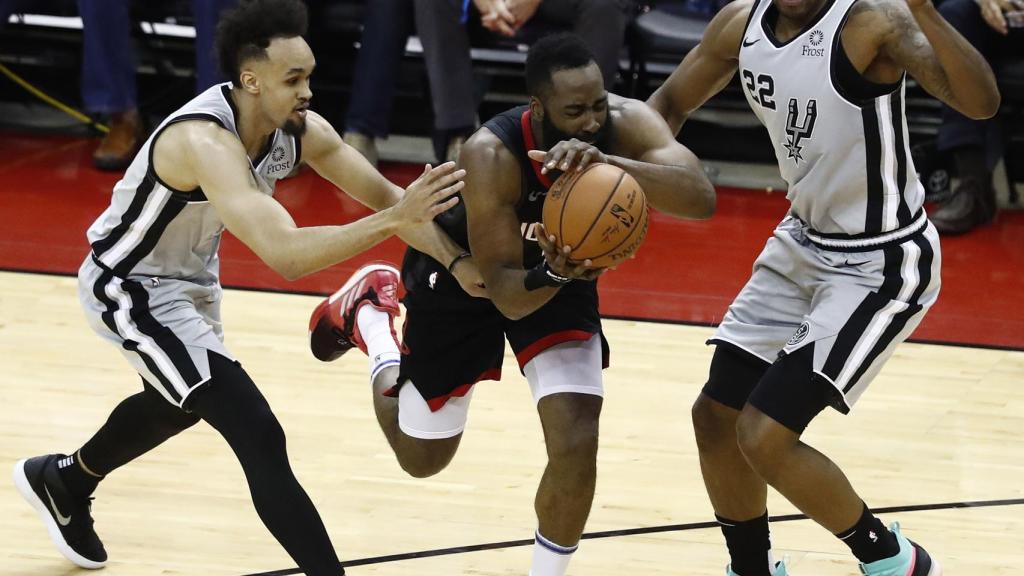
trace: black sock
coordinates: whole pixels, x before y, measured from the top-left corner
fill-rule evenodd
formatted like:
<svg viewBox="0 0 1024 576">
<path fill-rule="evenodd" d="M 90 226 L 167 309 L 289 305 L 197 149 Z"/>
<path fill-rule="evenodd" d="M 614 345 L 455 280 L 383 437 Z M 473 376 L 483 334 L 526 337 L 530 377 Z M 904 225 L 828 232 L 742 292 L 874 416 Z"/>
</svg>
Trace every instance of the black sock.
<svg viewBox="0 0 1024 576">
<path fill-rule="evenodd" d="M 146 385 L 144 390 L 125 399 L 114 408 L 103 426 L 75 453 L 58 461 L 58 472 L 71 493 L 79 497 L 87 497 L 93 493 L 101 479 L 119 467 L 154 448 L 181 431 L 198 422 L 198 417 L 184 412 L 166 400 L 150 386 Z"/>
<path fill-rule="evenodd" d="M 57 461 L 58 474 L 70 493 L 74 496 L 84 498 L 90 496 L 95 490 L 102 477 L 95 476 L 90 474 L 83 469 L 77 453 L 73 454 Z"/>
<path fill-rule="evenodd" d="M 873 515 L 865 504 L 861 517 L 853 527 L 836 535 L 846 544 L 860 561 L 865 564 L 892 557 L 899 553 L 899 544 L 894 534 L 885 527 L 880 520 Z"/>
<path fill-rule="evenodd" d="M 732 571 L 739 576 L 772 576 L 769 567 L 768 555 L 771 549 L 768 516 L 767 512 L 762 516 L 750 520 L 739 522 L 716 515 L 716 519 L 720 524 L 730 554 Z"/>
</svg>

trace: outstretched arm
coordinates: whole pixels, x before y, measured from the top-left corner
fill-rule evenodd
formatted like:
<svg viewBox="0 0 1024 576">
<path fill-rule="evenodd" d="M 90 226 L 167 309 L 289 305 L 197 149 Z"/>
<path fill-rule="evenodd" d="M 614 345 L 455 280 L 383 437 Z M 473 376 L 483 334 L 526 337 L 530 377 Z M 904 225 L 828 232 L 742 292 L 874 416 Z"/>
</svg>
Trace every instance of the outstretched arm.
<svg viewBox="0 0 1024 576">
<path fill-rule="evenodd" d="M 155 144 L 154 163 L 158 174 L 164 166 L 174 166 L 177 178 L 201 186 L 226 227 L 274 270 L 289 280 L 299 278 L 350 258 L 372 247 L 403 228 L 424 223 L 454 204 L 456 199 L 449 197 L 461 189 L 461 182 L 450 172 L 444 175 L 438 170 L 423 174 L 414 192 L 397 205 L 346 225 L 299 228 L 283 206 L 271 197 L 260 192 L 252 175 L 244 148 L 236 137 L 212 122 L 190 121 L 168 127 Z"/>
<path fill-rule="evenodd" d="M 690 114 L 727 85 L 737 70 L 739 49 L 747 18 L 752 7 L 752 0 L 737 0 L 726 5 L 714 18 L 708 26 L 699 45 L 690 51 L 665 83 L 656 90 L 646 103 L 664 118 L 673 134 L 677 134 Z"/>
<path fill-rule="evenodd" d="M 407 192 L 392 183 L 383 176 L 351 146 L 347 145 L 325 119 L 311 111 L 307 115 L 307 132 L 303 139 L 303 158 L 317 173 L 360 202 L 376 211 L 384 210 L 398 203 Z M 397 231 L 397 235 L 410 246 L 432 257 L 447 268 L 463 251 L 436 223 L 429 221 L 418 225 L 403 227 Z M 485 296 L 478 269 L 471 259 L 460 259 L 453 272 L 463 289 L 473 296 Z M 457 171 L 455 176 L 460 179 L 465 171 Z"/>
<path fill-rule="evenodd" d="M 940 15 L 930 0 L 882 0 L 881 8 L 888 26 L 884 28 L 880 51 L 915 78 L 929 93 L 966 116 L 976 119 L 990 118 L 997 113 L 1000 103 L 1000 97 L 993 72 L 984 57 Z"/>
</svg>

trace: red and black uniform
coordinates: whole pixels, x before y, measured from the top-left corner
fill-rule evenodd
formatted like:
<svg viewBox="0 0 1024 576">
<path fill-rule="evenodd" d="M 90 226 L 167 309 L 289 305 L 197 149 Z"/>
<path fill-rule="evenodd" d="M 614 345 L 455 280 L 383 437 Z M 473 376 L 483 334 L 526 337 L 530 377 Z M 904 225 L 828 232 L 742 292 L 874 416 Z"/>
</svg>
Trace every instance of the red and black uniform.
<svg viewBox="0 0 1024 576">
<path fill-rule="evenodd" d="M 511 345 L 521 369 L 535 356 L 546 349 L 563 342 L 587 340 L 601 332 L 596 282 L 576 280 L 562 287 L 554 298 L 530 315 L 516 321 L 505 318 L 489 300 L 468 296 L 442 263 L 410 247 L 404 260 L 402 274 L 406 295 L 403 301 L 407 311 L 404 332 L 399 384 L 410 379 L 434 411 L 440 409 L 450 396 L 463 396 L 479 380 L 500 379 L 505 337 Z M 523 237 L 523 267 L 532 269 L 544 258 L 535 236 L 535 223 L 540 222 L 544 198 L 553 181 L 540 171 L 540 164 L 528 158 L 526 151 L 537 148 L 532 134 L 529 107 L 521 106 L 497 115 L 485 124 L 519 160 L 522 174 L 522 191 L 516 209 Z M 437 218 L 437 222 L 458 244 L 469 249 L 465 206 L 461 203 Z M 601 335 L 606 367 L 609 346 Z"/>
</svg>

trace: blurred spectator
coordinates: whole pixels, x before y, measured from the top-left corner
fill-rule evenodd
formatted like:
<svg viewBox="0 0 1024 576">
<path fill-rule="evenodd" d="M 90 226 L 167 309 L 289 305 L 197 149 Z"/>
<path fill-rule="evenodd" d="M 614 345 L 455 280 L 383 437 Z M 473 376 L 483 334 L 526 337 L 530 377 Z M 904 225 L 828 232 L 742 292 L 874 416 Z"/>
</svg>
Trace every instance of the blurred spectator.
<svg viewBox="0 0 1024 576">
<path fill-rule="evenodd" d="M 965 233 L 994 219 L 997 206 L 992 181 L 992 170 L 1003 153 L 1003 142 L 999 122 L 995 119 L 980 121 L 970 120 L 947 106 L 943 106 L 942 120 L 937 139 L 938 150 L 952 156 L 960 180 L 950 197 L 931 214 L 931 219 L 938 230 L 946 235 Z M 1024 0 L 944 0 L 939 6 L 940 13 L 997 69 L 998 60 L 1024 55 Z"/>
<path fill-rule="evenodd" d="M 378 155 L 375 140 L 386 138 L 390 132 L 390 121 L 400 63 L 405 50 L 406 42 L 413 29 L 413 0 L 373 0 L 366 3 L 363 27 L 354 73 L 351 98 L 345 121 L 344 140 L 360 152 L 373 164 L 377 165 Z"/>
<path fill-rule="evenodd" d="M 145 138 L 145 131 L 137 107 L 135 74 L 136 68 L 132 37 L 131 0 L 77 0 L 84 27 L 82 89 L 84 107 L 90 112 L 108 115 L 110 131 L 103 139 L 94 154 L 94 163 L 99 169 L 120 170 L 128 165 Z M 236 0 L 193 0 L 192 5 L 196 36 L 196 91 L 200 92 L 213 85 L 224 80 L 215 63 L 213 45 L 215 29 L 221 11 L 236 4 Z"/>
<path fill-rule="evenodd" d="M 555 28 L 569 29 L 581 37 L 593 53 L 604 76 L 606 88 L 611 88 L 617 80 L 620 53 L 625 40 L 625 30 L 635 9 L 635 1 L 629 0 L 472 0 L 484 28 L 496 34 L 529 43 Z M 415 0 L 417 28 L 424 47 L 436 117 L 440 111 L 444 121 L 436 126 L 439 135 L 435 140 L 435 150 L 446 159 L 456 159 L 464 141 L 473 131 L 476 122 L 468 38 L 464 27 L 460 29 L 457 24 L 466 22 L 470 15 L 470 2 L 466 0 Z M 466 105 L 472 105 L 472 116 L 466 113 Z"/>
<path fill-rule="evenodd" d="M 345 140 L 373 162 L 377 159 L 375 139 L 387 137 L 397 70 L 411 26 L 408 16 L 410 5 L 414 11 L 416 29 L 422 42 L 434 110 L 435 154 L 439 160 L 456 159 L 464 141 L 476 129 L 478 104 L 470 54 L 470 39 L 467 27 L 469 18 L 479 18 L 484 28 L 496 34 L 528 43 L 552 28 L 571 29 L 581 36 L 595 54 L 609 88 L 615 83 L 626 28 L 634 8 L 633 0 L 474 0 L 375 0 L 368 4 L 362 44 L 357 61 L 352 100 L 346 122 Z"/>
</svg>

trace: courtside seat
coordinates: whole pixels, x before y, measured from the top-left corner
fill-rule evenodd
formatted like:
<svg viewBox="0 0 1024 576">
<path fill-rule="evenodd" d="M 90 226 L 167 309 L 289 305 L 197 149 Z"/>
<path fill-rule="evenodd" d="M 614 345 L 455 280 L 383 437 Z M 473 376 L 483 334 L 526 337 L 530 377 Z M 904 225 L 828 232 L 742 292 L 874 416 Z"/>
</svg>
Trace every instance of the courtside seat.
<svg viewBox="0 0 1024 576">
<path fill-rule="evenodd" d="M 667 77 L 686 54 L 699 44 L 709 19 L 686 12 L 684 8 L 685 2 L 675 1 L 662 1 L 655 5 L 648 3 L 636 20 L 630 32 L 631 59 L 630 66 L 630 75 L 632 79 L 631 91 L 634 97 L 645 97 L 652 88 L 650 84 L 653 78 L 655 84 L 660 84 L 663 78 Z"/>
</svg>

